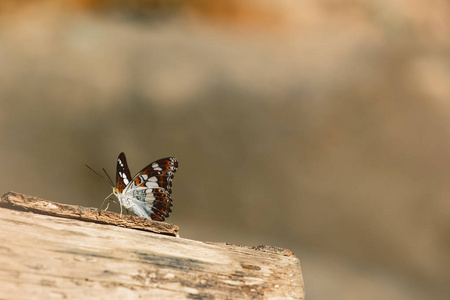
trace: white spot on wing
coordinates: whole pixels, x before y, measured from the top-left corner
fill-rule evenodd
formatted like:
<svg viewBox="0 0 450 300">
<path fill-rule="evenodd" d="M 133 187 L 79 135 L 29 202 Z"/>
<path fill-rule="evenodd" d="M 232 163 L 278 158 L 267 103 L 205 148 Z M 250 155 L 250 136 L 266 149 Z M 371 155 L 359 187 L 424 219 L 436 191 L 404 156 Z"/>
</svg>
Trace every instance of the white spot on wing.
<svg viewBox="0 0 450 300">
<path fill-rule="evenodd" d="M 157 188 L 159 187 L 157 183 L 156 182 L 148 181 L 147 181 L 145 185 L 147 186 L 145 187 L 153 188 Z"/>
<path fill-rule="evenodd" d="M 157 181 L 157 178 L 154 176 L 150 178 L 149 177 L 148 181 L 155 182 Z"/>
<path fill-rule="evenodd" d="M 142 178 L 144 181 L 148 179 L 148 175 L 146 174 L 142 174 Z"/>
<path fill-rule="evenodd" d="M 153 163 L 152 166 L 152 168 L 156 168 L 160 166 L 156 163 Z"/>
</svg>

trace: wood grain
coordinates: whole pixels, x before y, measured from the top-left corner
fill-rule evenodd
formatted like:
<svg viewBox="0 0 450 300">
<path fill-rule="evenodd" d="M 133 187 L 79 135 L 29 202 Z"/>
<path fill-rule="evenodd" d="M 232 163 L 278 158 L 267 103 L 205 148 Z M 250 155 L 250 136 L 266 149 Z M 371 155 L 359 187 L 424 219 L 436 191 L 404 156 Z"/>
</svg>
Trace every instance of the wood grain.
<svg viewBox="0 0 450 300">
<path fill-rule="evenodd" d="M 208 243 L 93 222 L 87 222 L 73 217 L 63 218 L 44 214 L 0 208 L 0 299 L 195 299 L 304 299 L 303 283 L 299 260 L 288 250 L 269 246 L 260 246 L 252 248 L 219 243 Z"/>
</svg>

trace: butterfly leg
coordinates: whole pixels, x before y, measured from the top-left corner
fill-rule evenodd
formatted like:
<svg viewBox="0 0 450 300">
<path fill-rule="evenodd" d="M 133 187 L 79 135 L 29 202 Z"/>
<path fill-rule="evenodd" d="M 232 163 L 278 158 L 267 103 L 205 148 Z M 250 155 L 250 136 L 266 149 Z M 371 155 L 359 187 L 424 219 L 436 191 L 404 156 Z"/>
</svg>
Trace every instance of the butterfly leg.
<svg viewBox="0 0 450 300">
<path fill-rule="evenodd" d="M 108 195 L 103 201 L 101 205 L 98 209 L 98 212 L 100 215 L 101 209 L 106 200 L 110 198 L 113 193 L 112 193 Z M 109 201 L 108 200 L 108 205 L 106 209 L 106 211 L 109 205 Z"/>
<path fill-rule="evenodd" d="M 123 207 L 120 203 L 121 212 L 120 210 L 120 218 L 122 218 L 122 215 Z"/>
<path fill-rule="evenodd" d="M 105 209 L 105 211 L 107 211 L 111 202 L 111 199 L 108 199 L 107 205 Z"/>
</svg>

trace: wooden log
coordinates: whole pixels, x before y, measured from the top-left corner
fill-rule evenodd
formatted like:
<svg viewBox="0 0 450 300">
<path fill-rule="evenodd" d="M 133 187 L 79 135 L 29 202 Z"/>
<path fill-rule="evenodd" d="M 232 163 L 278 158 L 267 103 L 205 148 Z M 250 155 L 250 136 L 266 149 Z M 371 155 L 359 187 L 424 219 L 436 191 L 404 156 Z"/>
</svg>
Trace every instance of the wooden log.
<svg viewBox="0 0 450 300">
<path fill-rule="evenodd" d="M 245 247 L 219 243 L 205 243 L 132 228 L 123 228 L 122 221 L 116 226 L 103 222 L 86 222 L 86 208 L 82 208 L 81 217 L 77 217 L 75 212 L 62 216 L 55 217 L 55 207 L 48 205 L 52 212 L 44 214 L 39 210 L 40 214 L 35 213 L 36 206 L 28 211 L 24 210 L 23 205 L 13 206 L 12 198 L 26 198 L 30 197 L 9 192 L 2 198 L 1 205 L 9 208 L 0 208 L 0 299 L 147 299 L 304 299 L 303 281 L 299 261 L 289 250 L 269 246 Z M 10 209 L 17 206 L 20 210 Z"/>
</svg>

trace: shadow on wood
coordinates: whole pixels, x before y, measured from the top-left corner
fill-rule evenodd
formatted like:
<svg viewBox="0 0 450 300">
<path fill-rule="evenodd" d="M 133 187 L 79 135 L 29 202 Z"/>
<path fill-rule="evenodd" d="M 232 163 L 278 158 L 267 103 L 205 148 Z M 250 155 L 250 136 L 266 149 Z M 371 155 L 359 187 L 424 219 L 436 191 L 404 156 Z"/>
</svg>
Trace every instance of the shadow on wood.
<svg viewBox="0 0 450 300">
<path fill-rule="evenodd" d="M 288 250 L 270 246 L 246 247 L 217 243 L 208 243 L 178 238 L 178 226 L 129 216 L 118 218 L 111 212 L 98 216 L 96 209 L 54 203 L 37 198 L 11 192 L 4 195 L 0 202 L 0 230 L 0 299 L 7 299 L 48 299 L 52 298 L 115 299 L 151 298 L 156 299 L 234 299 L 241 298 L 264 299 L 304 299 L 303 283 L 299 260 Z M 161 234 L 155 233 L 154 226 Z"/>
</svg>

